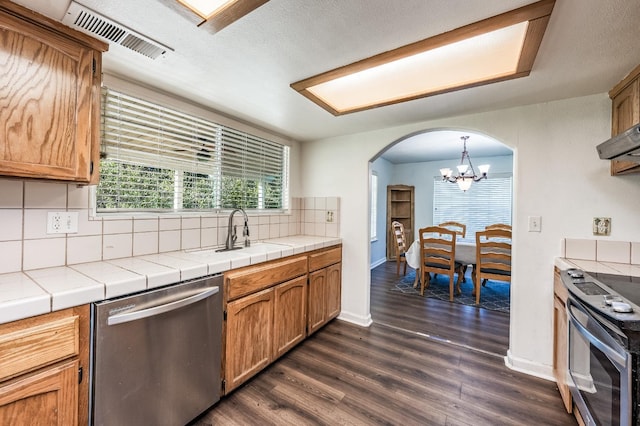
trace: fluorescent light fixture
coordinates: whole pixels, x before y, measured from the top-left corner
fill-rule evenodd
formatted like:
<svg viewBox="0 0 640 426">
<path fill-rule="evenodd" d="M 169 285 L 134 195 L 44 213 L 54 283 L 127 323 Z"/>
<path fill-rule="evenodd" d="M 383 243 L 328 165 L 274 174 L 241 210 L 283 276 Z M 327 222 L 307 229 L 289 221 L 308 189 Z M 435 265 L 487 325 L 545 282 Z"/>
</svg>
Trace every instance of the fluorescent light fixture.
<svg viewBox="0 0 640 426">
<path fill-rule="evenodd" d="M 202 17 L 205 20 L 216 14 L 218 12 L 223 8 L 237 1 L 238 0 L 179 0 L 179 1 Z"/>
<path fill-rule="evenodd" d="M 184 5 L 204 20 L 198 26 L 202 27 L 212 33 L 218 32 L 227 26 L 251 12 L 270 0 L 178 0 L 178 2 Z"/>
<path fill-rule="evenodd" d="M 543 0 L 536 3 L 417 42 L 295 83 L 290 86 L 334 115 L 340 115 L 443 93 L 529 75 L 554 4 L 556 0 Z"/>
</svg>

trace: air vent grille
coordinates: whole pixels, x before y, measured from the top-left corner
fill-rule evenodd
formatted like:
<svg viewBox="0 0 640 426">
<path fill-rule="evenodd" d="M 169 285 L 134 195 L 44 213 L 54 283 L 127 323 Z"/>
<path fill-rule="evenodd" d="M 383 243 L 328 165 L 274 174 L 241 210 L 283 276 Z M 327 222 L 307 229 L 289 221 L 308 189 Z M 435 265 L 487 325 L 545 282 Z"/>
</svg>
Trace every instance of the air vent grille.
<svg viewBox="0 0 640 426">
<path fill-rule="evenodd" d="M 108 42 L 117 44 L 150 58 L 155 59 L 172 49 L 138 33 L 77 3 L 72 1 L 62 22 L 74 28 L 102 39 Z"/>
</svg>

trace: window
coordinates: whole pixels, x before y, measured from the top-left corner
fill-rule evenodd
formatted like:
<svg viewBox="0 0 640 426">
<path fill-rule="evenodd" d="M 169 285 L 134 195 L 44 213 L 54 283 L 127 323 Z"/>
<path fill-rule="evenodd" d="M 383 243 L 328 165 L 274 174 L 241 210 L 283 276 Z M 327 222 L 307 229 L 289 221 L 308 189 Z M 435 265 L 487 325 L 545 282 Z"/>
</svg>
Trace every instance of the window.
<svg viewBox="0 0 640 426">
<path fill-rule="evenodd" d="M 457 221 L 467 225 L 466 236 L 462 241 L 475 242 L 475 233 L 484 229 L 488 224 L 501 223 L 511 224 L 512 212 L 512 176 L 508 174 L 493 174 L 489 179 L 473 184 L 469 190 L 465 192 L 461 191 L 457 185 L 444 181 L 439 177 L 435 178 L 434 183 L 433 224 L 437 224 L 447 221 Z"/>
<path fill-rule="evenodd" d="M 286 209 L 288 201 L 289 161 L 289 147 L 187 114 L 108 89 L 103 89 L 102 110 L 101 180 L 96 195 L 98 212 L 140 210 L 173 211 L 237 208 L 254 209 Z"/>
<path fill-rule="evenodd" d="M 371 241 L 377 240 L 377 215 L 378 181 L 378 177 L 375 173 L 371 175 L 371 207 L 370 230 L 370 235 Z"/>
</svg>

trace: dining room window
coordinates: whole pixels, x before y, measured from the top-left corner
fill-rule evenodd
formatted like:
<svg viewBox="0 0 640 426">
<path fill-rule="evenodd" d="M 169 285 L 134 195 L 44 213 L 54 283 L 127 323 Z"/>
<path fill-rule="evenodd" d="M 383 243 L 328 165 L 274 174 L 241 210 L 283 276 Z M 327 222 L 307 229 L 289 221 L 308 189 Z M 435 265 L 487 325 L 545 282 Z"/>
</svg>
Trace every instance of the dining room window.
<svg viewBox="0 0 640 426">
<path fill-rule="evenodd" d="M 378 175 L 372 172 L 371 179 L 371 200 L 370 231 L 370 240 L 374 242 L 377 238 L 377 224 L 378 184 Z"/>
<path fill-rule="evenodd" d="M 484 230 L 485 226 L 495 223 L 512 224 L 512 192 L 513 186 L 511 172 L 502 174 L 492 174 L 490 178 L 472 184 L 470 189 L 466 192 L 459 189 L 458 185 L 445 181 L 440 177 L 434 178 L 433 205 L 433 223 L 437 224 L 449 221 L 453 221 L 466 224 L 466 236 L 461 241 L 475 242 L 475 232 Z"/>
<path fill-rule="evenodd" d="M 289 166 L 289 147 L 197 116 L 150 102 L 104 87 L 102 95 L 100 181 L 96 193 L 96 204 L 98 213 L 144 211 L 179 211 L 241 208 L 259 210 L 285 210 L 288 206 Z"/>
</svg>

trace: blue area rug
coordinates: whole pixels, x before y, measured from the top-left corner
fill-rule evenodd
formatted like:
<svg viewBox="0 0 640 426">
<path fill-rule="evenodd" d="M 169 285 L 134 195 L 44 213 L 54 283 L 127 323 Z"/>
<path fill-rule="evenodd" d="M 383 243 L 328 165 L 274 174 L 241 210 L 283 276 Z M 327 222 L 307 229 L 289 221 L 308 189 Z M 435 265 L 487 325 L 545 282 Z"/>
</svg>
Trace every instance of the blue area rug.
<svg viewBox="0 0 640 426">
<path fill-rule="evenodd" d="M 510 309 L 510 283 L 489 280 L 481 290 L 481 297 L 479 307 L 490 310 L 509 313 Z M 445 275 L 438 275 L 434 281 L 432 276 L 429 287 L 425 289 L 425 297 L 433 298 L 449 302 L 449 278 Z M 415 270 L 410 270 L 389 290 L 396 292 L 421 297 L 419 285 L 415 290 L 413 287 L 415 276 Z M 466 276 L 466 282 L 460 284 L 462 295 L 454 295 L 454 303 L 459 303 L 464 305 L 475 306 L 475 296 L 472 296 L 473 286 L 470 276 L 469 270 Z"/>
</svg>

